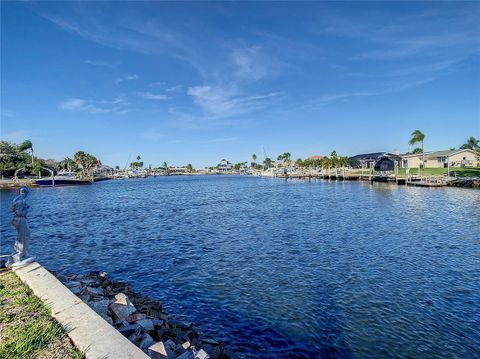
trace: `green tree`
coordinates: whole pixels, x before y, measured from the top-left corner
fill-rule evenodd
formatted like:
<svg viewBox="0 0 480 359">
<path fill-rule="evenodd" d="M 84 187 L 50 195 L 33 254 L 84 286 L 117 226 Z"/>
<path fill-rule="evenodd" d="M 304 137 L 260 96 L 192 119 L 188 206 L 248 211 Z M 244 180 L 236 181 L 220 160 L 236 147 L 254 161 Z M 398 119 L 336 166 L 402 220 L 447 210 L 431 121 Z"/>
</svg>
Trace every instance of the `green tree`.
<svg viewBox="0 0 480 359">
<path fill-rule="evenodd" d="M 263 161 L 263 163 L 265 167 L 265 168 L 269 168 L 273 166 L 272 165 L 273 161 L 268 157 Z"/>
<path fill-rule="evenodd" d="M 94 168 L 98 161 L 94 156 L 84 152 L 85 151 L 79 151 L 74 154 L 74 161 L 79 169 L 81 170 L 81 173 L 83 177 L 90 176 L 92 173 Z"/>
<path fill-rule="evenodd" d="M 479 139 L 478 141 L 475 137 L 471 136 L 467 141 L 467 142 L 460 147 L 460 149 L 469 149 L 474 150 L 479 148 Z"/>
<path fill-rule="evenodd" d="M 186 168 L 187 168 L 189 172 L 192 172 L 193 171 L 193 167 L 192 164 L 188 163 L 190 164 L 187 164 Z"/>
<path fill-rule="evenodd" d="M 423 152 L 422 148 L 418 147 L 416 148 L 412 151 L 412 154 L 419 154 L 423 153 Z"/>
<path fill-rule="evenodd" d="M 338 156 L 336 151 L 335 150 L 331 152 L 331 156 L 330 161 L 331 168 L 334 168 L 338 166 L 339 165 L 339 161 Z"/>
<path fill-rule="evenodd" d="M 31 161 L 32 167 L 34 164 L 34 152 L 33 145 L 31 141 L 32 140 L 24 140 L 18 147 L 18 151 L 21 152 L 28 150 L 31 152 Z"/>
<path fill-rule="evenodd" d="M 349 167 L 349 157 L 347 156 L 341 156 L 339 159 L 339 165 L 342 167 Z"/>
<path fill-rule="evenodd" d="M 15 145 L 6 141 L 0 141 L 0 174 L 8 176 L 13 176 L 16 170 L 26 166 L 30 163 L 30 156 L 23 152 L 18 150 L 18 146 Z"/>
<path fill-rule="evenodd" d="M 418 143 L 421 143 L 422 155 L 422 168 L 424 165 L 424 143 L 425 135 L 419 130 L 415 130 L 411 133 L 411 137 L 408 143 L 408 144 L 412 146 Z"/>
<path fill-rule="evenodd" d="M 60 167 L 63 169 L 68 171 L 71 172 L 75 171 L 77 168 L 76 162 L 70 158 L 69 157 L 65 157 L 60 163 Z"/>
</svg>

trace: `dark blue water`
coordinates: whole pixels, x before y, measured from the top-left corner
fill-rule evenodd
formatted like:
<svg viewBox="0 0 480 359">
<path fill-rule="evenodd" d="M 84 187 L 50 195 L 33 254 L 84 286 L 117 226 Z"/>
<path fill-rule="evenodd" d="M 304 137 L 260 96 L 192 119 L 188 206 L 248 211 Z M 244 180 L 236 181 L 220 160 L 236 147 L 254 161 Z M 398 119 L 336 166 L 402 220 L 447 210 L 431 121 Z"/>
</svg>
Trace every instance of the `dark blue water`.
<svg viewBox="0 0 480 359">
<path fill-rule="evenodd" d="M 106 181 L 89 186 L 32 190 L 29 197 L 31 208 L 32 251 L 48 269 L 73 271 L 106 270 L 115 278 L 129 280 L 137 290 L 161 301 L 172 316 L 194 322 L 206 336 L 224 340 L 245 358 L 338 357 L 342 358 L 419 357 L 479 357 L 480 350 L 480 190 L 446 188 L 428 189 L 353 182 L 302 181 L 226 176 L 199 176 L 195 177 L 166 177 L 135 180 Z M 1 251 L 9 251 L 14 242 L 10 203 L 16 192 L 1 190 Z"/>
</svg>

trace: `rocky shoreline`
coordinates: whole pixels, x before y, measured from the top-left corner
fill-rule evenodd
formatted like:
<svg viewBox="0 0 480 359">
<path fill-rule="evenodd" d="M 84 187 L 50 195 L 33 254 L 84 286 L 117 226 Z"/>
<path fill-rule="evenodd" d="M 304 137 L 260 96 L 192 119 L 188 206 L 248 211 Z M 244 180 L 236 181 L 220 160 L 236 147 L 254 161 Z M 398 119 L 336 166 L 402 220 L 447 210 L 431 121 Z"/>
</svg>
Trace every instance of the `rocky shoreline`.
<svg viewBox="0 0 480 359">
<path fill-rule="evenodd" d="M 60 281 L 104 319 L 143 351 L 150 357 L 156 359 L 234 359 L 238 358 L 235 353 L 225 348 L 223 343 L 212 339 L 202 338 L 199 332 L 192 323 L 188 323 L 172 320 L 162 309 L 161 303 L 133 291 L 130 285 L 125 282 L 110 280 L 106 272 L 92 272 L 88 274 L 70 274 L 54 273 Z"/>
</svg>

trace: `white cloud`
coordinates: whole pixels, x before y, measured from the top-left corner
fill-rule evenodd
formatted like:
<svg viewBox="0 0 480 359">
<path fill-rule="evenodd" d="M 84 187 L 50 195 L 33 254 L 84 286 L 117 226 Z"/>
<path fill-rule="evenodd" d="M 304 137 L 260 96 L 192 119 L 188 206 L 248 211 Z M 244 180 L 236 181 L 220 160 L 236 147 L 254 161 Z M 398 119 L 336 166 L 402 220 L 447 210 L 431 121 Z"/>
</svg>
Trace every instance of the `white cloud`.
<svg viewBox="0 0 480 359">
<path fill-rule="evenodd" d="M 179 90 L 184 86 L 180 85 L 175 85 L 177 86 L 170 87 L 165 90 L 165 91 L 170 92 L 175 92 Z"/>
<path fill-rule="evenodd" d="M 262 58 L 261 50 L 261 46 L 253 46 L 251 47 L 234 49 L 231 55 L 232 62 L 237 67 L 236 73 L 237 77 L 242 79 L 255 81 L 261 79 L 267 75 L 267 68 L 265 65 L 265 59 Z"/>
<path fill-rule="evenodd" d="M 172 98 L 163 94 L 156 94 L 149 92 L 138 92 L 137 95 L 142 98 L 149 100 L 167 100 Z"/>
<path fill-rule="evenodd" d="M 121 98 L 117 98 L 111 101 L 105 100 L 89 100 L 78 98 L 70 98 L 59 103 L 58 108 L 62 110 L 73 111 L 85 112 L 93 114 L 106 113 L 114 113 L 121 114 L 129 112 L 128 104 L 125 100 Z"/>
<path fill-rule="evenodd" d="M 194 103 L 201 107 L 208 115 L 215 117 L 229 117 L 247 113 L 264 108 L 276 97 L 280 96 L 282 93 L 270 93 L 261 95 L 249 96 L 243 96 L 237 95 L 236 91 L 232 88 L 229 89 L 224 87 L 216 86 L 196 86 L 188 88 L 187 94 L 193 97 Z"/>
<path fill-rule="evenodd" d="M 238 137 L 228 137 L 226 138 L 216 138 L 204 141 L 204 143 L 215 143 L 230 142 L 235 141 L 239 139 Z"/>
<path fill-rule="evenodd" d="M 434 77 L 430 77 L 424 79 L 387 86 L 370 91 L 356 91 L 341 93 L 326 95 L 320 97 L 316 100 L 321 103 L 326 103 L 334 101 L 343 100 L 347 100 L 351 98 L 360 97 L 366 97 L 382 95 L 400 92 L 423 85 L 433 81 L 437 78 Z"/>
<path fill-rule="evenodd" d="M 138 80 L 139 78 L 139 76 L 135 74 L 131 75 L 127 75 L 123 77 L 119 78 L 118 77 L 115 81 L 116 84 L 119 84 L 126 81 Z"/>
<path fill-rule="evenodd" d="M 114 62 L 103 61 L 97 60 L 84 60 L 83 63 L 88 64 L 93 66 L 108 67 L 112 67 L 118 65 L 119 63 L 118 61 Z"/>
</svg>

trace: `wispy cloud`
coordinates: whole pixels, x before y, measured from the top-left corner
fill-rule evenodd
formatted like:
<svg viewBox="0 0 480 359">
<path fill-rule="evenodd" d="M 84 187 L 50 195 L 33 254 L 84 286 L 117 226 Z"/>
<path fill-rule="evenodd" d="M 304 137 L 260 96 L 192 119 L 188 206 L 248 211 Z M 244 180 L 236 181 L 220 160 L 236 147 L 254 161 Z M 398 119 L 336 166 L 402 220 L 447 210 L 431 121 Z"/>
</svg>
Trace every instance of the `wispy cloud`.
<svg viewBox="0 0 480 359">
<path fill-rule="evenodd" d="M 205 143 L 217 143 L 230 142 L 239 140 L 239 137 L 227 137 L 225 138 L 216 138 L 204 141 L 202 142 Z"/>
<path fill-rule="evenodd" d="M 383 95 L 387 94 L 400 92 L 420 86 L 431 82 L 435 80 L 435 77 L 430 77 L 424 79 L 402 83 L 394 85 L 387 86 L 373 90 L 369 91 L 356 91 L 340 93 L 326 95 L 319 97 L 316 101 L 323 103 L 328 103 L 333 101 L 346 100 L 353 98 L 360 97 L 367 97 Z"/>
<path fill-rule="evenodd" d="M 237 48 L 232 51 L 231 58 L 233 63 L 236 67 L 236 74 L 238 78 L 255 81 L 267 76 L 267 67 L 265 63 L 261 57 L 261 47 L 257 45 L 258 46 L 254 46 L 243 48 Z"/>
<path fill-rule="evenodd" d="M 178 85 L 170 87 L 166 89 L 165 90 L 165 91 L 170 92 L 175 92 L 180 90 L 184 87 L 181 85 Z"/>
<path fill-rule="evenodd" d="M 119 65 L 120 62 L 116 61 L 116 62 L 103 61 L 99 60 L 84 60 L 83 63 L 94 66 L 105 67 L 111 67 Z"/>
<path fill-rule="evenodd" d="M 151 100 L 167 100 L 172 98 L 168 96 L 163 94 L 157 94 L 149 92 L 138 92 L 137 95 L 142 98 L 144 99 Z"/>
<path fill-rule="evenodd" d="M 112 113 L 121 114 L 129 112 L 128 103 L 124 99 L 120 97 L 110 101 L 104 100 L 89 100 L 78 98 L 70 98 L 63 101 L 58 104 L 58 108 L 62 110 L 72 111 L 85 112 L 92 114 L 108 113 Z"/>
<path fill-rule="evenodd" d="M 140 78 L 137 74 L 133 74 L 131 75 L 127 75 L 116 79 L 115 82 L 117 84 L 119 84 L 123 82 L 128 81 L 138 80 Z"/>
<path fill-rule="evenodd" d="M 229 117 L 247 113 L 265 108 L 274 99 L 282 95 L 280 92 L 274 92 L 266 94 L 249 96 L 244 96 L 238 95 L 235 89 L 218 86 L 196 86 L 188 88 L 187 93 L 189 95 L 193 98 L 194 103 L 201 107 L 207 114 L 215 118 L 222 117 Z"/>
</svg>

